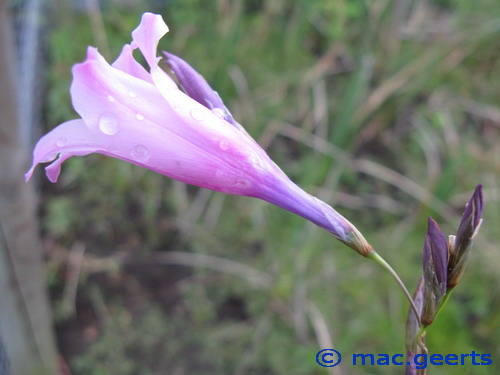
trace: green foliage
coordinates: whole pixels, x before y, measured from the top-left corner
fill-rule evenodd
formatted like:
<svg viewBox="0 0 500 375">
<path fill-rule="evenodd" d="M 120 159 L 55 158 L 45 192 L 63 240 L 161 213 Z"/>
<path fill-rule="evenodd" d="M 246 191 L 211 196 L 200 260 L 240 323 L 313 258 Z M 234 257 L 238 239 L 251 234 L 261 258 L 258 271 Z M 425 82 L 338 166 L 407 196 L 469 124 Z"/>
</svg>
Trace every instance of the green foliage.
<svg viewBox="0 0 500 375">
<path fill-rule="evenodd" d="M 485 219 L 466 274 L 445 309 L 428 332 L 429 349 L 435 353 L 467 353 L 473 350 L 500 355 L 499 293 L 489 285 L 498 285 L 498 206 L 499 76 L 498 2 L 493 0 L 408 2 L 384 1 L 229 1 L 173 0 L 160 10 L 171 30 L 159 46 L 183 57 L 206 77 L 236 117 L 296 183 L 332 204 L 350 219 L 400 274 L 411 289 L 419 277 L 426 216 L 433 215 L 447 234 L 455 232 L 463 206 L 477 183 L 484 183 L 487 200 Z M 66 161 L 58 185 L 44 185 L 43 224 L 44 236 L 69 249 L 75 240 L 86 242 L 88 259 L 109 259 L 121 268 L 121 278 L 131 278 L 141 287 L 125 287 L 117 299 L 101 298 L 91 291 L 94 284 L 101 285 L 95 275 L 112 273 L 97 266 L 84 266 L 80 292 L 92 294 L 91 304 L 105 313 L 99 322 L 99 336 L 70 360 L 74 374 L 325 374 L 313 359 L 320 347 L 318 322 L 323 318 L 334 346 L 343 353 L 403 353 L 403 332 L 408 305 L 393 282 L 382 271 L 303 219 L 254 199 L 225 196 L 185 186 L 126 163 L 97 155 Z M 51 127 L 76 116 L 71 108 L 68 92 L 71 65 L 84 59 L 86 45 L 96 45 L 112 61 L 146 9 L 145 3 L 134 6 L 111 0 L 102 11 L 104 30 L 92 28 L 87 12 L 64 9 L 50 33 L 46 118 Z M 128 275 L 123 253 L 166 269 L 161 280 L 168 280 L 172 266 L 158 265 L 155 256 L 169 250 L 222 257 L 261 272 L 257 283 L 251 281 L 240 272 L 216 271 L 201 261 L 181 278 L 147 287 L 143 282 L 150 273 Z M 428 370 L 433 374 L 495 374 L 494 366 L 456 369 L 445 366 Z M 138 313 L 125 302 L 135 292 L 144 297 Z M 346 373 L 379 373 L 377 368 L 343 366 Z M 386 368 L 384 374 L 400 374 L 402 368 Z M 58 274 L 50 279 L 63 283 Z"/>
</svg>

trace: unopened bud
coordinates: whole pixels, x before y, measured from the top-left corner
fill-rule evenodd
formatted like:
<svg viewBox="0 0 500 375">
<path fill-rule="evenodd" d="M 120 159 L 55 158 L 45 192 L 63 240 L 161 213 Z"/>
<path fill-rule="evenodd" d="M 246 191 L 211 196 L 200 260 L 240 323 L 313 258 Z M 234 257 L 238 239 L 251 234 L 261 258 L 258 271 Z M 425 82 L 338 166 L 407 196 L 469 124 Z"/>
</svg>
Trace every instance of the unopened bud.
<svg viewBox="0 0 500 375">
<path fill-rule="evenodd" d="M 424 278 L 424 299 L 422 315 L 422 323 L 425 325 L 430 325 L 434 319 L 435 314 L 440 303 L 446 292 L 447 282 L 448 248 L 448 243 L 443 233 L 435 221 L 431 218 L 428 219 L 428 228 L 424 244 L 423 264 Z"/>
<path fill-rule="evenodd" d="M 469 259 L 471 249 L 474 237 L 476 236 L 481 225 L 482 221 L 483 203 L 482 185 L 478 185 L 475 190 L 470 200 L 467 205 L 458 228 L 448 266 L 448 288 L 452 288 L 456 286 L 461 278 Z"/>
</svg>

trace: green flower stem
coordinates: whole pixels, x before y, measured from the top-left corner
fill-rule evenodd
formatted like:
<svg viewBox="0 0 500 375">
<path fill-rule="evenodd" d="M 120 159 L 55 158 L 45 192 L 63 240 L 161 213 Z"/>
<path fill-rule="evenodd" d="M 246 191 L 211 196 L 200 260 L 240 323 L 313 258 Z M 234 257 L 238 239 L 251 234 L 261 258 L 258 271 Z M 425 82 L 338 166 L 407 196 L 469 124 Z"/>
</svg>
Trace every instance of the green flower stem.
<svg viewBox="0 0 500 375">
<path fill-rule="evenodd" d="M 417 336 L 417 342 L 419 342 L 421 337 L 425 334 L 426 330 L 426 328 L 429 326 L 422 324 L 421 324 L 418 332 L 416 338 Z"/>
<path fill-rule="evenodd" d="M 450 297 L 452 292 L 453 288 L 448 288 L 446 292 L 446 293 L 437 309 L 437 310 L 434 316 L 434 318 L 435 320 L 439 313 L 446 304 Z"/>
<path fill-rule="evenodd" d="M 375 261 L 391 274 L 398 284 L 407 298 L 409 302 L 411 307 L 415 313 L 416 317 L 420 325 L 420 313 L 417 308 L 410 293 L 408 291 L 404 284 L 401 280 L 399 276 L 395 271 L 379 254 L 373 251 L 366 257 Z"/>
</svg>

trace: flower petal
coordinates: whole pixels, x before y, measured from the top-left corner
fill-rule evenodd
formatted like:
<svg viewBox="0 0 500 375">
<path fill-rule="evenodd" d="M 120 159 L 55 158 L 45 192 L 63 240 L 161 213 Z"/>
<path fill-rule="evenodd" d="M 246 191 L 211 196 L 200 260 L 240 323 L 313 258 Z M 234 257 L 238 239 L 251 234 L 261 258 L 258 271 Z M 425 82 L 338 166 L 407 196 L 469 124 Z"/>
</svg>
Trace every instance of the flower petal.
<svg viewBox="0 0 500 375">
<path fill-rule="evenodd" d="M 103 122 L 103 116 L 110 113 L 122 123 L 116 125 L 117 127 L 130 126 L 144 126 L 141 122 L 142 116 L 148 116 L 161 120 L 156 124 L 169 123 L 174 127 L 177 122 L 172 119 L 173 111 L 167 111 L 168 105 L 152 84 L 110 66 L 98 52 L 95 48 L 89 47 L 86 61 L 73 67 L 73 80 L 70 91 L 74 108 L 90 128 L 100 128 L 107 126 Z"/>
<path fill-rule="evenodd" d="M 140 24 L 132 33 L 133 42 L 141 51 L 149 65 L 152 66 L 155 64 L 157 57 L 156 53 L 159 40 L 169 31 L 168 27 L 165 23 L 160 15 L 147 12 L 142 15 Z"/>
<path fill-rule="evenodd" d="M 150 68 L 151 77 L 157 86 L 164 90 L 179 89 L 175 83 L 158 65 L 159 58 L 157 56 L 157 49 L 159 40 L 169 31 L 168 27 L 165 23 L 160 15 L 147 12 L 142 16 L 140 25 L 132 32 L 133 44 L 132 42 L 132 47 L 138 47 L 144 56 Z"/>
<path fill-rule="evenodd" d="M 142 80 L 152 83 L 152 80 L 150 75 L 142 65 L 137 62 L 133 56 L 133 52 L 134 48 L 130 45 L 126 43 L 123 48 L 121 53 L 112 65 L 113 67 L 131 75 Z"/>
<path fill-rule="evenodd" d="M 56 160 L 46 168 L 47 174 L 51 182 L 56 182 L 60 171 L 60 165 L 68 158 L 74 155 L 83 156 L 94 152 L 98 149 L 103 147 L 94 137 L 90 130 L 81 119 L 77 120 L 71 120 L 60 125 L 44 136 L 37 143 L 33 153 L 33 164 L 29 171 L 24 175 L 27 182 L 31 177 L 37 164 Z"/>
<path fill-rule="evenodd" d="M 213 90 L 203 76 L 198 73 L 194 68 L 181 58 L 165 51 L 163 52 L 167 59 L 166 63 L 178 78 L 180 84 L 191 98 L 208 108 L 219 114 L 223 119 L 236 126 L 236 123 L 217 92 Z"/>
</svg>

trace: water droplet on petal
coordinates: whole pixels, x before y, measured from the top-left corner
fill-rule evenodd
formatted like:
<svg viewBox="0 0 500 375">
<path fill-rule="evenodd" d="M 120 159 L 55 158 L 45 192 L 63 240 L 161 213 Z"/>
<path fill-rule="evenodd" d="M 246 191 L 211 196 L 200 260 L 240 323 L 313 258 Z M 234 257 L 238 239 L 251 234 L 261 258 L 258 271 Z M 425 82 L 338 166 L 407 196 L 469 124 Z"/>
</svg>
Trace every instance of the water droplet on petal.
<svg viewBox="0 0 500 375">
<path fill-rule="evenodd" d="M 150 158 L 150 153 L 148 149 L 144 146 L 141 145 L 134 147 L 132 151 L 131 150 L 131 155 L 133 159 L 139 162 L 147 162 Z"/>
<path fill-rule="evenodd" d="M 250 181 L 246 180 L 245 180 L 241 179 L 243 180 L 238 180 L 235 184 L 236 187 L 246 188 L 250 186 L 251 185 Z"/>
<path fill-rule="evenodd" d="M 128 91 L 128 95 L 132 98 L 134 98 L 138 95 L 133 91 Z"/>
<path fill-rule="evenodd" d="M 61 147 L 65 146 L 67 143 L 67 138 L 65 137 L 60 137 L 58 138 L 57 138 L 56 142 L 56 146 Z"/>
<path fill-rule="evenodd" d="M 261 158 L 257 156 L 250 156 L 247 160 L 254 168 L 259 169 L 265 169 L 265 167 L 263 163 Z"/>
<path fill-rule="evenodd" d="M 171 99 L 169 102 L 172 108 L 172 109 L 177 110 L 181 107 L 180 103 L 174 99 Z"/>
<path fill-rule="evenodd" d="M 112 102 L 110 103 L 116 102 L 116 100 L 112 95 L 108 95 L 108 96 L 107 98 L 109 102 Z"/>
<path fill-rule="evenodd" d="M 222 119 L 224 119 L 225 115 L 225 113 L 223 109 L 219 108 L 216 108 L 212 109 L 212 112 L 218 117 Z"/>
<path fill-rule="evenodd" d="M 224 151 L 227 150 L 228 150 L 229 146 L 229 142 L 226 140 L 224 139 L 220 141 L 219 144 L 220 149 Z"/>
<path fill-rule="evenodd" d="M 141 114 L 136 114 L 136 116 L 137 120 L 141 121 L 144 120 L 145 117 Z"/>
<path fill-rule="evenodd" d="M 191 115 L 193 118 L 194 119 L 200 121 L 204 119 L 205 117 L 204 112 L 203 114 L 202 110 L 196 108 L 192 110 L 191 111 Z"/>
<path fill-rule="evenodd" d="M 99 122 L 99 128 L 104 134 L 109 135 L 114 135 L 119 131 L 117 118 L 114 115 L 110 114 L 105 114 L 100 117 Z"/>
</svg>

